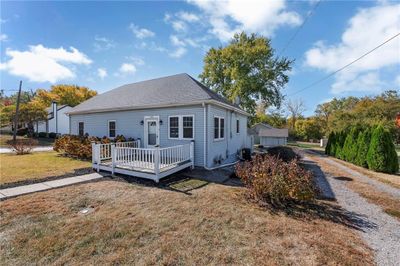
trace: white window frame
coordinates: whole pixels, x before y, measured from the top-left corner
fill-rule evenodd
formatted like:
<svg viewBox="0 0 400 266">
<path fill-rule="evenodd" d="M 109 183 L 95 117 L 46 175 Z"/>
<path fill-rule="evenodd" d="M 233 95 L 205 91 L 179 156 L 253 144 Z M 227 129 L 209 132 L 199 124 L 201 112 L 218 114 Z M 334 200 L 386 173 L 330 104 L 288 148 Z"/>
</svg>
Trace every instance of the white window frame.
<svg viewBox="0 0 400 266">
<path fill-rule="evenodd" d="M 108 120 L 107 124 L 108 126 L 108 134 L 107 134 L 109 138 L 113 139 L 114 138 L 117 136 L 117 127 L 116 120 Z M 113 137 L 110 136 L 110 122 L 114 122 L 115 124 L 115 130 L 114 128 L 115 132 L 115 136 Z"/>
<path fill-rule="evenodd" d="M 85 130 L 85 125 L 84 121 L 78 121 L 78 136 L 84 136 L 85 135 L 85 131 L 84 128 Z M 80 135 L 80 126 L 81 122 L 83 125 L 83 133 L 84 134 Z"/>
<path fill-rule="evenodd" d="M 225 121 L 226 121 L 225 117 L 221 116 L 214 116 L 213 123 L 213 137 L 214 141 L 221 141 L 225 139 L 226 131 L 226 125 Z M 215 138 L 215 118 L 219 119 L 218 120 L 218 138 Z M 224 119 L 224 137 L 221 138 L 221 119 Z"/>
<path fill-rule="evenodd" d="M 172 115 L 168 116 L 168 139 L 173 140 L 194 140 L 195 138 L 195 116 L 193 115 Z M 193 125 L 192 127 L 193 131 L 192 138 L 184 138 L 183 135 L 183 117 L 192 117 L 192 121 Z M 171 137 L 170 134 L 170 118 L 172 118 L 173 117 L 178 117 L 178 138 Z"/>
<path fill-rule="evenodd" d="M 240 134 L 240 119 L 237 118 L 236 121 L 236 134 Z"/>
</svg>

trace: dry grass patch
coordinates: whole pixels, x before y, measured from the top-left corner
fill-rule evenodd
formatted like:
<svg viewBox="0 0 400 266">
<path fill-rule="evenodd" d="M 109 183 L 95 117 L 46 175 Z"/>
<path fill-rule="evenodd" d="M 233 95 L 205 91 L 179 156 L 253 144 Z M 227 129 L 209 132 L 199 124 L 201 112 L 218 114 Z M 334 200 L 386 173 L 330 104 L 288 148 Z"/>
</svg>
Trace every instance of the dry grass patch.
<svg viewBox="0 0 400 266">
<path fill-rule="evenodd" d="M 83 161 L 60 156 L 57 152 L 36 152 L 35 153 L 23 155 L 7 154 L 0 154 L 0 165 L 1 169 L 0 176 L 0 185 L 3 184 L 29 180 L 42 179 L 53 176 L 59 176 L 69 174 L 73 174 L 79 169 L 91 167 L 91 163 L 87 161 Z"/>
<path fill-rule="evenodd" d="M 396 198 L 389 194 L 381 191 L 375 188 L 374 186 L 364 182 L 359 178 L 333 166 L 317 156 L 313 155 L 308 155 L 314 159 L 324 172 L 329 174 L 340 180 L 347 181 L 346 184 L 349 188 L 361 195 L 362 197 L 366 198 L 368 202 L 375 204 L 381 207 L 388 214 L 395 217 L 400 219 L 400 212 L 397 210 L 400 210 L 400 199 Z"/>
<path fill-rule="evenodd" d="M 12 143 L 13 136 L 9 134 L 0 134 L 0 147 L 5 147 L 10 148 L 10 144 Z M 32 138 L 38 141 L 38 145 L 41 146 L 52 146 L 55 140 L 56 139 L 44 138 Z M 17 136 L 17 140 L 27 140 L 30 139 L 24 136 Z"/>
<path fill-rule="evenodd" d="M 3 264 L 21 265 L 33 263 L 44 264 L 130 264 L 141 265 L 156 264 L 205 265 L 209 264 L 216 265 L 224 264 L 269 265 L 295 264 L 300 265 L 338 265 L 366 265 L 373 264 L 371 253 L 355 231 L 342 224 L 316 217 L 292 217 L 281 212 L 274 214 L 254 204 L 247 202 L 243 195 L 243 188 L 235 188 L 213 184 L 192 191 L 191 195 L 162 189 L 112 181 L 102 181 L 97 183 L 83 184 L 24 196 L 0 202 L 1 218 L 0 228 L 2 236 L 1 240 L 0 256 Z M 80 214 L 79 210 L 89 206 L 95 210 L 87 215 Z"/>
</svg>

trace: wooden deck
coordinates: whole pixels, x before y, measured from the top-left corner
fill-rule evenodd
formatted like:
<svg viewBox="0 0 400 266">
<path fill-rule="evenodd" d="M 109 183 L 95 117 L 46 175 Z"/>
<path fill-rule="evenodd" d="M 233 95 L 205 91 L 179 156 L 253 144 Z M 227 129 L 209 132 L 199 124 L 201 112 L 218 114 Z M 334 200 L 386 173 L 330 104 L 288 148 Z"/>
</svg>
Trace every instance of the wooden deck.
<svg viewBox="0 0 400 266">
<path fill-rule="evenodd" d="M 120 144 L 117 146 L 114 144 L 93 144 L 92 148 L 93 168 L 98 171 L 102 170 L 111 172 L 112 174 L 117 173 L 144 178 L 151 179 L 157 182 L 162 178 L 189 167 L 194 167 L 193 149 L 194 143 L 163 148 L 139 148 L 141 142 L 133 144 Z"/>
</svg>

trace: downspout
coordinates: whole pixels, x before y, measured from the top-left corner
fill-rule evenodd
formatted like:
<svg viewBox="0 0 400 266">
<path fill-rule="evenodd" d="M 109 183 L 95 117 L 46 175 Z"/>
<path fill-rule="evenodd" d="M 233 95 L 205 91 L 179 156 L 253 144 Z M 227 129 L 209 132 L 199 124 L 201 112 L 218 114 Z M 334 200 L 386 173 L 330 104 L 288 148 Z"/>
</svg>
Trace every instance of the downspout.
<svg viewBox="0 0 400 266">
<path fill-rule="evenodd" d="M 207 166 L 207 114 L 206 105 L 203 101 L 202 105 L 203 107 L 203 133 L 204 131 L 203 138 L 204 136 L 203 142 L 204 156 L 203 160 L 204 168 L 208 167 Z"/>
</svg>

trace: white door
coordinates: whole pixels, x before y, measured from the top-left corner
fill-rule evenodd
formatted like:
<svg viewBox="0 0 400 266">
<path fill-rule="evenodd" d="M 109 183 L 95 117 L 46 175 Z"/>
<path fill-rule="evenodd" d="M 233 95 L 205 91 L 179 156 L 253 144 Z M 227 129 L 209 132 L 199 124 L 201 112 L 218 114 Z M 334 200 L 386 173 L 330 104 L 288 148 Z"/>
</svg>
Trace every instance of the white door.
<svg viewBox="0 0 400 266">
<path fill-rule="evenodd" d="M 159 145 L 159 121 L 158 117 L 156 118 L 145 118 L 144 136 L 145 144 L 146 147 L 155 147 L 153 146 Z"/>
</svg>

